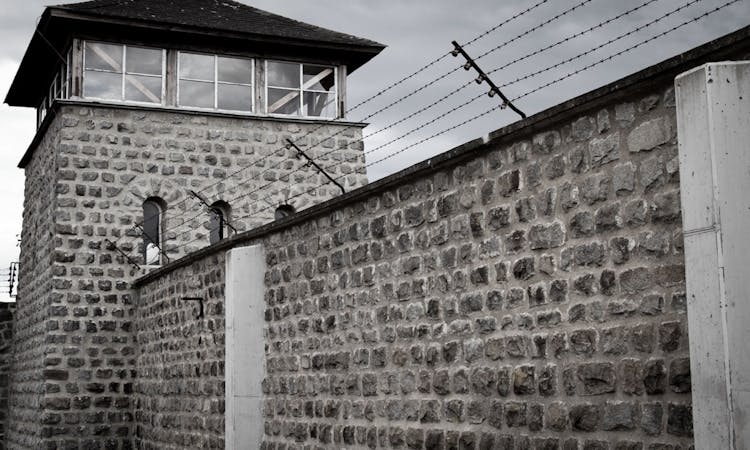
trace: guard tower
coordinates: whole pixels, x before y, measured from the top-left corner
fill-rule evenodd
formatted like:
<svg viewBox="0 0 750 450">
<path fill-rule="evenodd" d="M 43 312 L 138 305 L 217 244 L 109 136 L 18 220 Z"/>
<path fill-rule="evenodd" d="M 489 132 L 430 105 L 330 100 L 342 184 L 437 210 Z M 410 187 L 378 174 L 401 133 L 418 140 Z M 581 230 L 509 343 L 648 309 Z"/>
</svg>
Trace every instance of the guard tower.
<svg viewBox="0 0 750 450">
<path fill-rule="evenodd" d="M 37 132 L 19 165 L 26 173 L 21 257 L 6 448 L 126 449 L 135 447 L 134 390 L 147 391 L 147 374 L 138 371 L 135 336 L 137 302 L 128 282 L 151 265 L 161 265 L 241 231 L 329 199 L 341 191 L 284 144 L 289 138 L 348 189 L 366 183 L 360 124 L 346 121 L 346 77 L 384 49 L 382 44 L 281 17 L 231 0 L 97 0 L 46 8 L 6 98 L 10 106 L 37 108 Z"/>
</svg>

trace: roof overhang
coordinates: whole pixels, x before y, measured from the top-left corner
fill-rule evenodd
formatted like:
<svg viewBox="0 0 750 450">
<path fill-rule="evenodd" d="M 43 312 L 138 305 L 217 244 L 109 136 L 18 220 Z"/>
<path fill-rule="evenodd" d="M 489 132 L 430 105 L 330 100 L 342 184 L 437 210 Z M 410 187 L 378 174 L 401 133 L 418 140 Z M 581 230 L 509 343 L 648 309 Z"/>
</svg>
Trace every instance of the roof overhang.
<svg viewBox="0 0 750 450">
<path fill-rule="evenodd" d="M 382 51 L 386 46 L 376 43 L 370 45 L 336 43 L 295 38 L 281 38 L 258 34 L 219 30 L 200 27 L 167 24 L 156 21 L 120 18 L 77 12 L 55 7 L 47 7 L 41 18 L 5 99 L 9 106 L 36 107 L 44 97 L 62 56 L 74 38 L 93 39 L 202 51 L 222 52 L 267 58 L 280 58 L 314 62 L 345 65 L 350 74 Z"/>
</svg>

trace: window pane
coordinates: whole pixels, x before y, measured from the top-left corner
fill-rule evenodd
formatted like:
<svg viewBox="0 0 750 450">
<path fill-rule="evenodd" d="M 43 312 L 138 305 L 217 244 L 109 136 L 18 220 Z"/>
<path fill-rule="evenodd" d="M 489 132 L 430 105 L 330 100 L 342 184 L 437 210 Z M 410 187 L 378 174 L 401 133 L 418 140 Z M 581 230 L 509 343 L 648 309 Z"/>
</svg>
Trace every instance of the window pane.
<svg viewBox="0 0 750 450">
<path fill-rule="evenodd" d="M 161 103 L 162 89 L 162 77 L 154 77 L 130 75 L 126 75 L 125 80 L 125 100 L 142 102 Z"/>
<path fill-rule="evenodd" d="M 149 49 L 134 47 L 127 47 L 126 62 L 126 72 L 133 73 L 158 75 L 162 75 L 162 60 L 163 54 L 162 50 L 154 49 Z"/>
<path fill-rule="evenodd" d="M 294 88 L 299 88 L 300 86 L 299 64 L 293 63 L 272 62 L 268 62 L 267 69 L 268 67 L 268 83 L 267 81 L 268 86 Z"/>
<path fill-rule="evenodd" d="M 290 90 L 268 88 L 268 112 L 271 113 L 282 114 L 299 115 L 299 92 Z"/>
<path fill-rule="evenodd" d="M 159 245 L 160 241 L 161 208 L 153 201 L 146 201 L 143 205 L 143 227 L 144 232 L 143 236 L 145 242 Z"/>
<path fill-rule="evenodd" d="M 225 82 L 248 84 L 252 84 L 252 61 L 247 59 L 219 57 L 218 60 L 218 81 Z"/>
<path fill-rule="evenodd" d="M 180 53 L 179 59 L 180 71 L 180 78 L 187 78 L 200 80 L 213 81 L 215 77 L 214 68 L 215 58 L 211 55 L 205 55 L 186 53 Z"/>
<path fill-rule="evenodd" d="M 143 255 L 145 263 L 150 265 L 160 263 L 160 254 L 161 216 L 161 208 L 153 201 L 147 200 L 143 205 Z"/>
<path fill-rule="evenodd" d="M 110 73 L 86 71 L 84 75 L 84 96 L 89 97 L 105 99 L 122 100 L 122 75 Z"/>
<path fill-rule="evenodd" d="M 233 85 L 218 84 L 218 108 L 226 110 L 247 111 L 252 111 L 252 106 L 253 90 L 251 86 Z"/>
<path fill-rule="evenodd" d="M 334 94 L 313 92 L 305 92 L 304 97 L 303 114 L 307 116 L 315 116 L 331 118 L 335 118 L 336 114 L 336 105 L 335 101 L 336 97 Z"/>
<path fill-rule="evenodd" d="M 179 86 L 179 106 L 189 106 L 207 108 L 214 108 L 214 84 L 210 82 L 198 82 L 181 80 Z"/>
<path fill-rule="evenodd" d="M 87 42 L 85 50 L 86 69 L 93 69 L 117 72 L 122 72 L 122 53 L 123 49 L 121 45 L 113 45 Z"/>
<path fill-rule="evenodd" d="M 224 238 L 224 224 L 225 224 L 223 212 L 221 210 L 213 208 L 210 212 L 210 234 L 209 239 L 211 244 L 218 242 Z"/>
<path fill-rule="evenodd" d="M 334 69 L 330 67 L 303 65 L 303 75 L 304 85 L 303 89 L 308 90 L 331 91 L 335 84 Z"/>
</svg>

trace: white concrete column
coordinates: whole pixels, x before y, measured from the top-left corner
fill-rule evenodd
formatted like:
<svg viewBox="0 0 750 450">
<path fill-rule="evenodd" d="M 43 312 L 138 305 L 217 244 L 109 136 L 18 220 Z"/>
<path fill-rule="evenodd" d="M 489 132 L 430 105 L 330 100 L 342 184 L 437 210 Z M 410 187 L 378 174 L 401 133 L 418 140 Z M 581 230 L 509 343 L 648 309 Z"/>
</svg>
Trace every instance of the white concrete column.
<svg viewBox="0 0 750 450">
<path fill-rule="evenodd" d="M 231 249 L 226 257 L 225 314 L 225 448 L 229 450 L 256 450 L 260 448 L 263 435 L 263 404 L 262 383 L 265 371 L 264 341 L 263 337 L 264 321 L 264 293 L 265 255 L 261 245 Z"/>
<path fill-rule="evenodd" d="M 691 366 L 694 433 L 696 449 L 750 449 L 750 62 L 727 62 L 707 64 L 676 77 L 676 91 L 682 213 L 684 231 Z"/>
</svg>

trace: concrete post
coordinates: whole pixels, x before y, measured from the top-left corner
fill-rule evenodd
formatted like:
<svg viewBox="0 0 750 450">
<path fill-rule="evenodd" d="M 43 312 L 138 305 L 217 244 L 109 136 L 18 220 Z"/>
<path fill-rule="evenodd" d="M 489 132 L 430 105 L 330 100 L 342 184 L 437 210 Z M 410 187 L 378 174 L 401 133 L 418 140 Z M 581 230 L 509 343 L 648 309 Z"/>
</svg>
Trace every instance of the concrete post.
<svg viewBox="0 0 750 450">
<path fill-rule="evenodd" d="M 264 289 L 265 257 L 262 245 L 236 248 L 229 251 L 226 258 L 225 321 L 225 448 L 232 450 L 255 450 L 261 447 L 263 431 L 262 401 L 263 403 L 262 383 L 265 372 L 264 341 L 263 337 L 264 321 Z"/>
<path fill-rule="evenodd" d="M 696 449 L 750 449 L 750 239 L 747 234 L 750 230 L 750 62 L 728 62 L 707 64 L 676 77 L 676 91 L 683 227 L 684 231 L 695 445 Z"/>
</svg>

